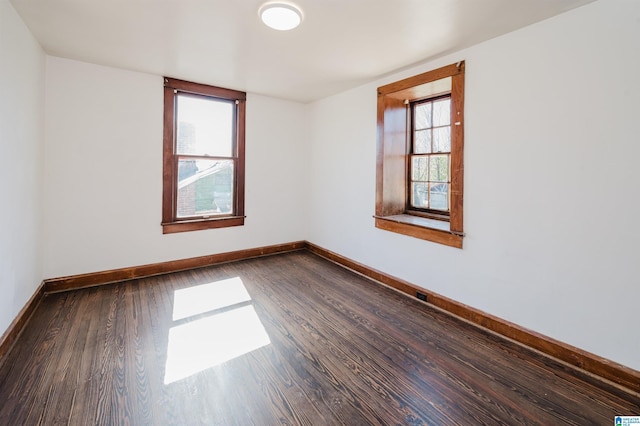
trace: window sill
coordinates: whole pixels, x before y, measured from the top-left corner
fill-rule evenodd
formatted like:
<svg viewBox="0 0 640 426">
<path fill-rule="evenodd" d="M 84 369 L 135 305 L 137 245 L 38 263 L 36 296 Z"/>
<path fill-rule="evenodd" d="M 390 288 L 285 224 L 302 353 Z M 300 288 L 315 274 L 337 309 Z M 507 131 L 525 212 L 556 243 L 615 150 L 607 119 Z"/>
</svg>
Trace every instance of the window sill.
<svg viewBox="0 0 640 426">
<path fill-rule="evenodd" d="M 452 232 L 449 227 L 449 223 L 447 222 L 405 214 L 385 216 L 374 216 L 375 220 L 375 225 L 377 228 L 445 245 L 462 249 L 462 244 L 463 236 Z"/>
<path fill-rule="evenodd" d="M 230 217 L 216 218 L 200 219 L 162 223 L 163 234 L 185 232 L 200 230 L 239 226 L 243 226 L 245 217 L 243 216 L 228 216 Z"/>
</svg>

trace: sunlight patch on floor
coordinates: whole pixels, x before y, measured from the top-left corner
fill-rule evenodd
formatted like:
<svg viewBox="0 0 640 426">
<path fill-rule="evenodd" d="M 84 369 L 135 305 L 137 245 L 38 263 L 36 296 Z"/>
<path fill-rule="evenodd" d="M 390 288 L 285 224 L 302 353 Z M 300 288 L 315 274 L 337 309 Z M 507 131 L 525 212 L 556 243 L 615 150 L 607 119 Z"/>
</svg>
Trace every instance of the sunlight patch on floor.
<svg viewBox="0 0 640 426">
<path fill-rule="evenodd" d="M 169 384 L 185 378 L 270 344 L 270 340 L 253 306 L 245 303 L 237 308 L 216 313 L 214 311 L 252 300 L 239 277 L 227 280 L 176 291 L 173 317 L 175 321 L 211 312 L 211 315 L 188 322 L 182 323 L 171 328 L 169 332 L 167 356 L 164 383 Z"/>
<path fill-rule="evenodd" d="M 239 276 L 237 277 L 228 279 L 209 283 L 201 285 L 178 290 L 174 292 L 173 322 L 179 320 L 234 305 L 240 303 L 252 300 Z"/>
</svg>

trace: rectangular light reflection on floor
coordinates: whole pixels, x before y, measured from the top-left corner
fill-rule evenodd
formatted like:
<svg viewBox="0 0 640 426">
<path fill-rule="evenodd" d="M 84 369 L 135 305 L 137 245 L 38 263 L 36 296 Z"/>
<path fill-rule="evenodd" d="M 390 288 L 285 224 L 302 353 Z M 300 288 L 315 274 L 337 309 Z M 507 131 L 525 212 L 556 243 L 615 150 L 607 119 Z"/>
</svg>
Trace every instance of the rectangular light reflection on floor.
<svg viewBox="0 0 640 426">
<path fill-rule="evenodd" d="M 185 378 L 270 344 L 270 340 L 253 306 L 246 302 L 251 302 L 251 298 L 242 281 L 239 277 L 223 280 L 178 290 L 174 294 L 173 321 L 180 322 L 169 330 L 167 354 L 164 383 L 169 384 Z"/>
<path fill-rule="evenodd" d="M 175 327 L 170 330 L 164 383 L 168 384 L 195 374 L 270 344 L 270 340 L 252 305 L 242 307 L 204 318 Z"/>
<path fill-rule="evenodd" d="M 176 290 L 174 294 L 173 321 L 191 317 L 200 314 L 212 311 L 252 300 L 239 276 L 228 279 L 209 283 L 197 286 Z"/>
</svg>

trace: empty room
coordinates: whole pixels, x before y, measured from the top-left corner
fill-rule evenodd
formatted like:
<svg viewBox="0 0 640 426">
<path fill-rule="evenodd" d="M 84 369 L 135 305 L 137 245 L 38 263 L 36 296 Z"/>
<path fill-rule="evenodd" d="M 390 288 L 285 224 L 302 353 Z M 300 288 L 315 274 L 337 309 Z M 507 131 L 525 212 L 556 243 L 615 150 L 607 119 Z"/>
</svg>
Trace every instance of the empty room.
<svg viewBox="0 0 640 426">
<path fill-rule="evenodd" d="M 0 0 L 0 73 L 4 86 L 0 101 L 0 294 L 0 425 L 276 425 L 515 425 L 640 425 L 640 193 L 638 174 L 640 105 L 640 2 L 635 0 L 233 0 L 114 0 L 107 2 L 67 0 Z"/>
</svg>

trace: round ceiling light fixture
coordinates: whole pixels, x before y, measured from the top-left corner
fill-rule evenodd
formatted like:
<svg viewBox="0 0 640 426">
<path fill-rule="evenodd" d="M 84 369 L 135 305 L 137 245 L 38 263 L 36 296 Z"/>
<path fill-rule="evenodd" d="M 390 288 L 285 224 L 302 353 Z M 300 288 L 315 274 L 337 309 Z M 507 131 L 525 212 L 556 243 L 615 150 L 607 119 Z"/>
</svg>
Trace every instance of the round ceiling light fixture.
<svg viewBox="0 0 640 426">
<path fill-rule="evenodd" d="M 298 7 L 291 3 L 279 2 L 269 2 L 261 6 L 259 10 L 259 15 L 264 24 L 274 29 L 284 31 L 293 29 L 300 25 L 303 16 L 302 11 Z"/>
</svg>

